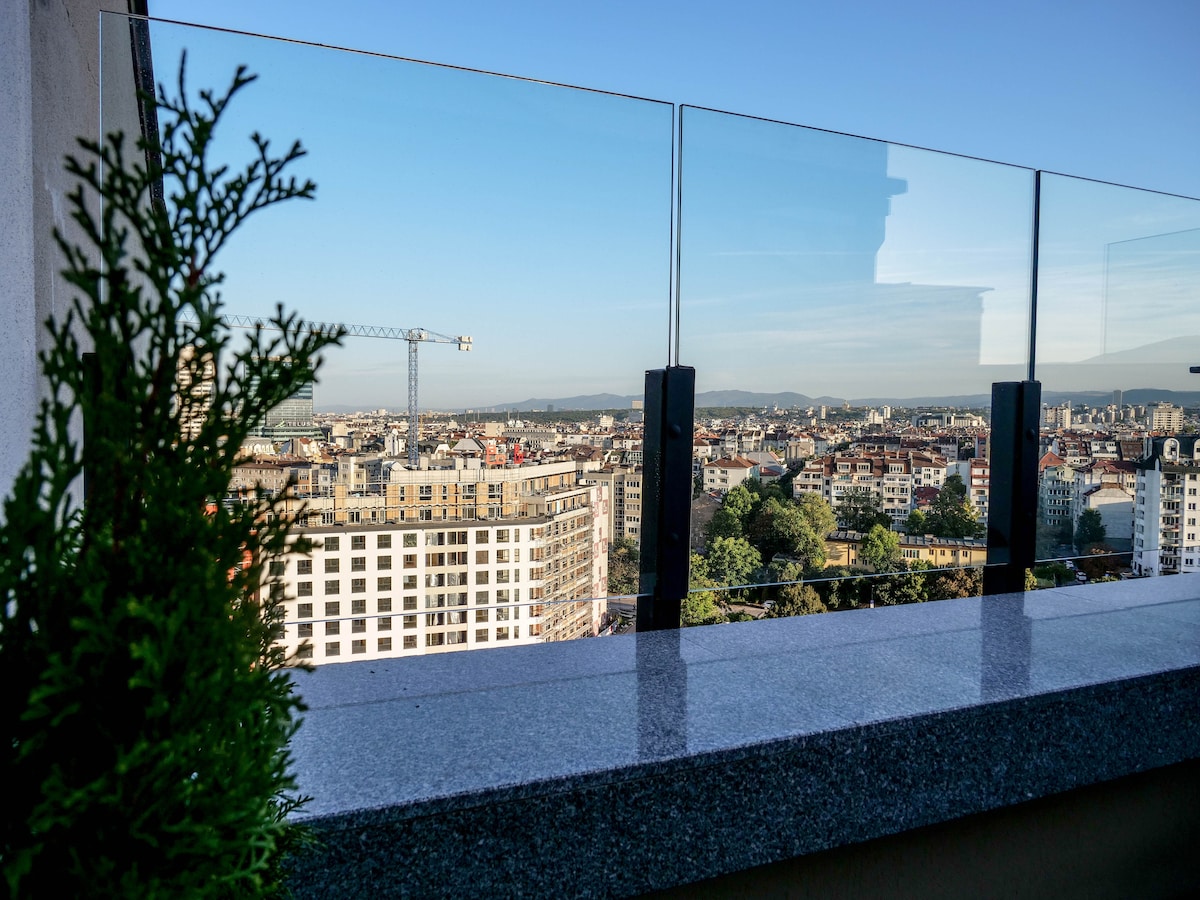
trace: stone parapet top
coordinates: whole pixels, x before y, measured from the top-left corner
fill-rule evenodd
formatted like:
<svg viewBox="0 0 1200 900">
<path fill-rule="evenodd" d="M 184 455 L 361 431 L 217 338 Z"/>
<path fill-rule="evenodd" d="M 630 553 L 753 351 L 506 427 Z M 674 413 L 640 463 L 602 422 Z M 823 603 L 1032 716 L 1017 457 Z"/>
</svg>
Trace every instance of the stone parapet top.
<svg viewBox="0 0 1200 900">
<path fill-rule="evenodd" d="M 529 896 L 627 896 L 945 821 L 1200 756 L 1200 575 L 1183 575 L 951 601 L 550 644 L 333 665 L 296 676 L 310 711 L 293 744 L 301 789 L 313 798 L 297 818 L 309 824 L 321 842 L 296 860 L 291 885 L 298 897 L 487 893 Z"/>
</svg>

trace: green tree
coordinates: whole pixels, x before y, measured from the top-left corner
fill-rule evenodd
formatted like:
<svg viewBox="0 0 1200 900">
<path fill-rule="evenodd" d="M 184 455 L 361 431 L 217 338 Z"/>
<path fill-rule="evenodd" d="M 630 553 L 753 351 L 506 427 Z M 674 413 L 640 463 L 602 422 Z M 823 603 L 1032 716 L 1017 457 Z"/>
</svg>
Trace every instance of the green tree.
<svg viewBox="0 0 1200 900">
<path fill-rule="evenodd" d="M 706 542 L 711 542 L 718 538 L 725 537 L 742 537 L 744 532 L 741 519 L 733 511 L 722 506 L 715 511 L 707 527 L 706 536 Z"/>
<path fill-rule="evenodd" d="M 294 835 L 284 819 L 298 804 L 287 748 L 300 706 L 273 640 L 282 624 L 281 587 L 273 572 L 293 545 L 286 493 L 222 505 L 242 442 L 269 411 L 315 378 L 320 351 L 341 337 L 309 330 L 295 316 L 277 312 L 270 338 L 260 329 L 236 345 L 221 320 L 214 257 L 245 218 L 279 202 L 313 196 L 314 186 L 284 174 L 303 153 L 298 143 L 279 158 L 256 133 L 253 161 L 238 175 L 209 163 L 215 131 L 230 99 L 253 79 L 240 68 L 229 90 L 192 104 L 186 96 L 157 99 L 160 140 L 129 149 L 120 135 L 81 144 L 86 161 L 68 160 L 67 169 L 81 184 L 67 199 L 90 248 L 75 247 L 56 234 L 74 296 L 48 325 L 49 345 L 39 358 L 49 388 L 34 430 L 31 455 L 5 501 L 0 545 L 0 678 L 5 686 L 0 711 L 6 734 L 0 742 L 0 865 L 13 896 L 257 896 L 278 888 L 280 854 Z M 77 420 L 87 440 L 71 437 Z M 204 383 L 204 397 L 185 389 Z M 95 354 L 81 366 L 85 346 Z M 86 474 L 86 499 L 77 502 Z"/>
<path fill-rule="evenodd" d="M 927 573 L 922 567 L 914 567 L 907 571 L 903 571 L 870 580 L 875 605 L 896 605 L 923 602 L 928 599 L 927 592 Z"/>
<path fill-rule="evenodd" d="M 693 552 L 690 556 L 689 583 L 691 589 L 681 604 L 681 626 L 688 627 L 721 623 L 727 621 L 726 615 L 718 603 L 714 583 L 709 575 L 706 559 Z"/>
<path fill-rule="evenodd" d="M 705 559 L 706 576 L 718 587 L 742 585 L 749 583 L 754 572 L 762 566 L 762 559 L 757 549 L 743 538 L 717 538 L 707 549 Z"/>
<path fill-rule="evenodd" d="M 762 504 L 755 514 L 748 528 L 748 536 L 765 560 L 780 554 L 804 559 L 810 567 L 820 567 L 824 562 L 825 556 L 823 535 L 819 535 L 812 527 L 805 509 L 796 503 L 772 498 Z"/>
<path fill-rule="evenodd" d="M 786 585 L 780 588 L 777 597 L 772 603 L 771 608 L 766 612 L 764 617 L 769 618 L 787 617 L 823 613 L 829 611 L 817 591 L 811 586 L 799 583 Z"/>
<path fill-rule="evenodd" d="M 884 526 L 876 524 L 862 537 L 859 548 L 859 560 L 877 572 L 895 571 L 900 561 L 900 546 L 899 535 Z"/>
<path fill-rule="evenodd" d="M 830 504 L 821 496 L 813 492 L 802 492 L 795 501 L 808 522 L 812 531 L 819 536 L 822 540 L 835 530 L 837 526 L 836 517 Z"/>
<path fill-rule="evenodd" d="M 1107 530 L 1102 520 L 1100 512 L 1095 509 L 1085 509 L 1078 518 L 1074 533 L 1074 543 L 1076 548 L 1081 551 L 1085 551 L 1104 542 L 1107 536 Z"/>
<path fill-rule="evenodd" d="M 610 545 L 608 556 L 608 590 L 610 595 L 626 595 L 637 594 L 639 587 L 640 561 L 639 544 L 631 537 L 619 537 Z"/>
<path fill-rule="evenodd" d="M 914 509 L 906 519 L 905 528 L 906 533 L 912 535 L 922 535 L 927 533 L 927 525 L 925 513 L 918 509 Z"/>
<path fill-rule="evenodd" d="M 928 573 L 926 592 L 927 600 L 938 600 L 980 596 L 982 592 L 982 577 L 980 569 L 964 568 L 958 568 Z"/>
<path fill-rule="evenodd" d="M 981 536 L 983 531 L 978 519 L 978 511 L 970 504 L 962 477 L 956 474 L 948 477 L 941 489 L 934 499 L 926 516 L 926 533 L 939 537 L 951 539 L 974 538 Z"/>
<path fill-rule="evenodd" d="M 838 522 L 845 529 L 866 533 L 876 524 L 888 526 L 891 520 L 882 510 L 878 496 L 867 488 L 855 487 L 845 492 L 836 510 Z"/>
</svg>

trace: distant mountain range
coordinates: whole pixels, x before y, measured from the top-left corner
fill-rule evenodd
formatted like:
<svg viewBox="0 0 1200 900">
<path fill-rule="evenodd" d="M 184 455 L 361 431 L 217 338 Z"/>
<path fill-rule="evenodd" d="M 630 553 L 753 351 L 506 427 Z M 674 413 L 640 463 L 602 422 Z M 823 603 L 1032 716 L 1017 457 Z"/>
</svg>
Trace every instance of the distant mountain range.
<svg viewBox="0 0 1200 900">
<path fill-rule="evenodd" d="M 828 396 L 812 397 L 794 392 L 769 393 L 733 390 L 699 392 L 694 400 L 697 408 L 748 407 L 787 409 L 797 407 L 841 406 L 846 399 Z M 479 408 L 472 411 L 482 414 L 492 413 L 546 411 L 550 405 L 557 411 L 577 410 L 589 411 L 630 409 L 633 401 L 643 399 L 638 395 L 621 395 L 602 393 L 560 398 L 532 398 L 522 401 Z M 982 408 L 990 406 L 990 395 L 986 394 L 929 396 L 910 398 L 886 397 L 850 398 L 851 406 L 944 407 Z M 1154 402 L 1167 402 L 1186 407 L 1200 407 L 1200 391 L 1176 391 L 1152 388 L 1139 388 L 1123 391 L 1123 402 L 1127 405 L 1147 405 Z M 1073 392 L 1050 391 L 1043 393 L 1043 404 L 1060 405 L 1068 401 L 1075 405 L 1103 408 L 1111 403 L 1112 391 L 1087 391 Z M 355 412 L 357 408 L 346 405 L 330 405 L 322 407 L 322 412 L 341 413 Z M 403 407 L 388 407 L 393 415 L 401 418 L 404 414 Z"/>
</svg>

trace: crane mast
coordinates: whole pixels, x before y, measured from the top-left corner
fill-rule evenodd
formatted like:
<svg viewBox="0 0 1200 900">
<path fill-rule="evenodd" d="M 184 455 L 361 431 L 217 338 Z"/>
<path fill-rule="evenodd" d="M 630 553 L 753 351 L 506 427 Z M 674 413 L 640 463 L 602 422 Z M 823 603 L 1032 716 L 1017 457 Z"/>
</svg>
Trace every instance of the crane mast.
<svg viewBox="0 0 1200 900">
<path fill-rule="evenodd" d="M 405 329 L 386 326 L 354 325 L 320 322 L 305 322 L 306 327 L 312 332 L 333 334 L 342 329 L 347 336 L 375 338 L 406 341 L 408 345 L 408 408 L 407 463 L 413 469 L 419 465 L 418 347 L 420 343 L 434 343 L 457 344 L 460 351 L 471 351 L 474 339 L 469 336 L 450 336 L 418 328 Z M 222 322 L 231 327 L 276 330 L 271 320 L 254 317 L 235 315 L 222 315 Z M 195 324 L 195 320 L 184 317 L 181 321 Z"/>
</svg>

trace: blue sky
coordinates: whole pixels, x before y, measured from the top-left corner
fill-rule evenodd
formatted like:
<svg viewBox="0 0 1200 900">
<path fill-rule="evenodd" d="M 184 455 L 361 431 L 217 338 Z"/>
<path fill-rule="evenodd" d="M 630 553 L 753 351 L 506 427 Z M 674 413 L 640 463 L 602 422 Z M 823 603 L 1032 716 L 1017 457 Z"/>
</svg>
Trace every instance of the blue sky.
<svg viewBox="0 0 1200 900">
<path fill-rule="evenodd" d="M 280 298 L 312 318 L 424 328 L 476 337 L 472 355 L 427 345 L 421 353 L 423 406 L 477 406 L 601 391 L 636 393 L 643 369 L 666 363 L 669 273 L 671 107 L 304 48 L 164 28 L 155 56 L 161 73 L 172 42 L 192 46 L 193 84 L 219 83 L 235 61 L 246 61 L 263 76 L 240 107 L 231 135 L 257 128 L 281 141 L 299 135 L 312 152 L 304 167 L 319 182 L 318 203 L 265 215 L 225 260 L 231 311 L 264 313 Z M 153 15 L 726 110 L 1200 197 L 1200 5 L 1192 2 L 963 4 L 803 3 L 527 3 L 304 3 L 150 0 Z M 681 362 L 698 366 L 700 388 L 785 390 L 853 397 L 934 392 L 949 381 L 968 393 L 1021 369 L 1028 173 L 892 147 L 861 169 L 904 186 L 846 234 L 866 246 L 866 229 L 879 231 L 873 282 L 848 301 L 846 280 L 796 264 L 812 239 L 791 203 L 807 182 L 794 175 L 826 137 L 718 116 L 689 132 L 685 111 Z M 1086 185 L 1059 220 L 1058 291 L 1043 288 L 1061 321 L 1097 315 L 1096 256 L 1107 244 L 1200 226 L 1188 203 L 1164 212 L 1142 194 L 1117 200 Z M 316 402 L 397 407 L 404 405 L 404 346 L 358 341 L 331 360 Z M 839 354 L 807 309 L 870 300 L 957 323 L 942 343 L 886 328 L 861 329 Z M 1059 329 L 1055 360 L 1071 362 L 1098 355 L 1092 330 Z M 1065 388 L 1147 375 L 1140 370 L 1056 377 Z M 1096 229 L 1098 204 L 1140 224 Z M 878 146 L 835 137 L 830 160 Z M 913 366 L 914 356 L 944 359 L 941 367 Z M 1120 297 L 1137 296 L 1125 267 Z M 877 361 L 869 376 L 855 360 L 863 353 Z M 1091 269 L 1088 279 L 1069 276 L 1073 262 Z"/>
</svg>

